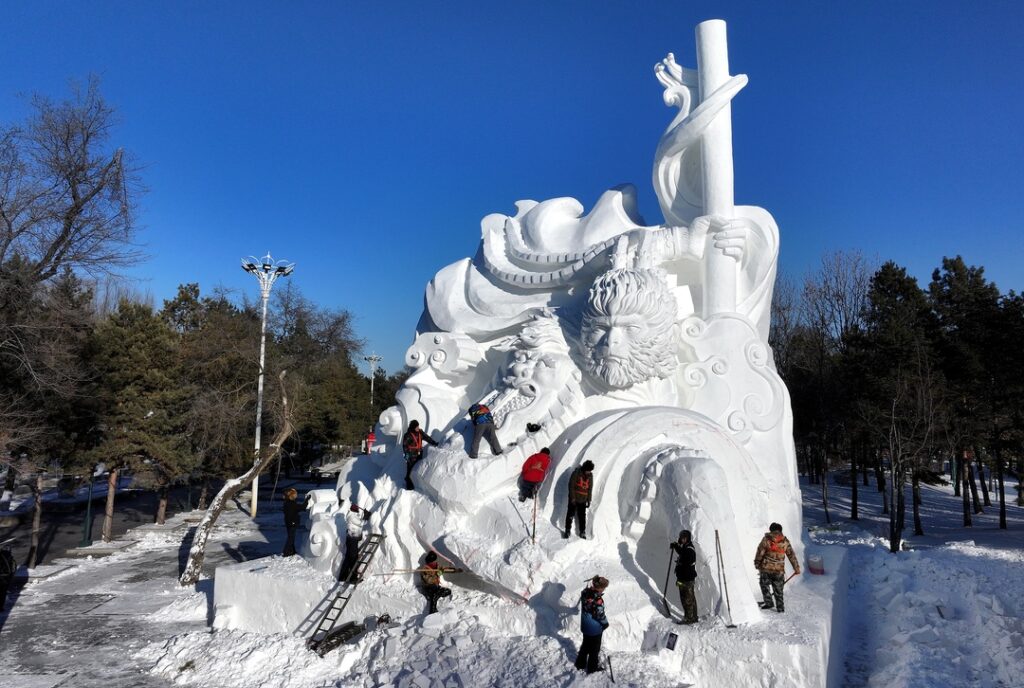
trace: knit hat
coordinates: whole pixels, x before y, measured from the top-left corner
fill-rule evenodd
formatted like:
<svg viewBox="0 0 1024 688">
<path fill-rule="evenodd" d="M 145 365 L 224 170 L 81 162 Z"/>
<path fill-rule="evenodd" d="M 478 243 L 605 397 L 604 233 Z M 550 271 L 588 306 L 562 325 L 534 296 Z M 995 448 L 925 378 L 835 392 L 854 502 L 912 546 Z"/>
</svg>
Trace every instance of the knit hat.
<svg viewBox="0 0 1024 688">
<path fill-rule="evenodd" d="M 426 563 L 433 563 L 437 561 L 438 556 L 435 552 L 431 551 L 426 554 L 425 559 Z"/>
<path fill-rule="evenodd" d="M 586 460 L 581 464 L 581 468 L 585 471 L 593 471 L 594 465 L 592 461 Z"/>
<path fill-rule="evenodd" d="M 783 529 L 781 524 L 774 522 L 769 525 L 769 531 L 773 533 L 782 533 Z"/>
<path fill-rule="evenodd" d="M 688 541 L 692 541 L 692 536 L 690 531 L 685 529 L 680 531 L 679 539 L 681 542 L 684 538 Z"/>
</svg>

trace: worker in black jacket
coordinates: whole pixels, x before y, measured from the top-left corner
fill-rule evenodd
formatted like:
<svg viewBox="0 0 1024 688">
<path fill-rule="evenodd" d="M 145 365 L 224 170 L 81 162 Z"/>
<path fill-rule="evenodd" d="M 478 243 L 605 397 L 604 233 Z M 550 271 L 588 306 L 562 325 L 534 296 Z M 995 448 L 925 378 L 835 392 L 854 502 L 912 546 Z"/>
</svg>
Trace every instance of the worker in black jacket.
<svg viewBox="0 0 1024 688">
<path fill-rule="evenodd" d="M 681 623 L 689 625 L 698 622 L 697 608 L 695 596 L 696 564 L 696 554 L 689 530 L 681 530 L 677 542 L 670 543 L 670 548 L 678 555 L 675 570 L 680 595 L 680 599 L 684 612 L 684 617 Z"/>
<path fill-rule="evenodd" d="M 295 535 L 297 529 L 301 523 L 301 514 L 304 508 L 297 500 L 297 491 L 293 488 L 289 488 L 283 491 L 284 499 L 283 507 L 284 517 L 284 523 L 287 533 L 286 540 L 283 552 L 283 556 L 287 557 L 296 554 L 295 541 Z"/>
<path fill-rule="evenodd" d="M 0 611 L 4 611 L 9 588 L 17 569 L 17 565 L 10 548 L 4 547 L 0 552 Z"/>
</svg>

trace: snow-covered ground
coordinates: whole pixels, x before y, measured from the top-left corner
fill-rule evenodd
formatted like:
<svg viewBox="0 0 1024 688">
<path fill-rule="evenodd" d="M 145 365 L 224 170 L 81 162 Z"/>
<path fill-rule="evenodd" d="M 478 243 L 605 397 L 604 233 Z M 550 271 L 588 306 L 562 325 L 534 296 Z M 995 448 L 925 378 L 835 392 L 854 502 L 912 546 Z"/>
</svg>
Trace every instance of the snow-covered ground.
<svg viewBox="0 0 1024 688">
<path fill-rule="evenodd" d="M 913 536 L 909 489 L 907 497 L 907 546 L 911 549 L 895 555 L 888 550 L 888 516 L 881 514 L 881 500 L 872 478 L 870 486 L 860 486 L 860 521 L 849 522 L 850 488 L 833 484 L 829 488 L 832 525 L 826 525 L 819 486 L 804 486 L 805 516 L 815 542 L 847 546 L 850 566 L 849 612 L 845 629 L 833 629 L 846 635 L 846 687 L 926 688 L 1007 687 L 1024 686 L 1024 508 L 1007 504 L 1008 530 L 999 530 L 997 496 L 983 514 L 973 515 L 973 528 L 962 527 L 962 498 L 953 496 L 951 486 L 922 486 L 922 517 L 925 536 Z M 1016 492 L 1007 484 L 1007 499 Z"/>
<path fill-rule="evenodd" d="M 42 686 L 247 686 L 517 686 L 610 686 L 607 673 L 584 677 L 570 667 L 578 637 L 575 608 L 560 609 L 555 619 L 535 615 L 530 605 L 501 599 L 456 583 L 454 600 L 441 600 L 442 613 L 427 618 L 419 613 L 396 615 L 396 623 L 367 633 L 359 641 L 320 658 L 305 649 L 303 641 L 288 634 L 264 635 L 234 630 L 212 630 L 212 582 L 205 578 L 196 589 L 178 589 L 175 579 L 188 526 L 182 514 L 165 529 L 135 532 L 137 543 L 105 558 L 55 562 L 74 567 L 25 587 L 8 601 L 13 610 L 0 616 L 0 688 Z M 948 488 L 924 488 L 926 537 L 909 538 L 911 550 L 892 556 L 883 537 L 886 525 L 874 487 L 862 488 L 860 522 L 848 522 L 848 488 L 830 487 L 832 526 L 825 525 L 817 486 L 804 486 L 805 516 L 814 541 L 848 547 L 850 583 L 846 627 L 833 629 L 845 642 L 845 686 L 904 686 L 917 688 L 1021 686 L 1024 679 L 1024 509 L 1008 505 L 1009 531 L 997 529 L 997 506 L 988 507 L 970 530 L 960 527 L 960 502 Z M 279 514 L 267 509 L 254 524 L 241 512 L 226 512 L 209 545 L 208 572 L 224 562 L 248 560 L 279 550 L 284 534 Z M 609 647 L 618 684 L 656 687 L 687 685 L 651 655 Z M 708 618 L 696 627 L 677 627 L 679 632 L 727 636 L 720 623 Z M 424 601 L 410 587 L 408 605 L 420 609 Z M 580 581 L 564 581 L 564 585 L 582 587 Z"/>
</svg>

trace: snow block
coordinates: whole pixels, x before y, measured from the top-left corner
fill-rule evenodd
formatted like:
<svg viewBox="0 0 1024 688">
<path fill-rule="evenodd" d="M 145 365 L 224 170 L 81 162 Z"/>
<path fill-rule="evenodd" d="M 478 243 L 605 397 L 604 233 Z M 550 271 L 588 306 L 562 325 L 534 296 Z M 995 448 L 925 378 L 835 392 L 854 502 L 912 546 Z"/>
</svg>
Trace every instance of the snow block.
<svg viewBox="0 0 1024 688">
<path fill-rule="evenodd" d="M 215 628 L 242 630 L 261 633 L 298 633 L 307 637 L 336 593 L 336 581 L 331 574 L 314 569 L 298 556 L 288 557 L 273 556 L 221 566 L 216 569 L 214 586 Z M 353 620 L 358 621 L 387 612 L 393 616 L 410 616 L 420 611 L 420 606 L 393 596 L 381 597 L 378 579 L 370 577 L 358 586 L 338 623 Z"/>
</svg>

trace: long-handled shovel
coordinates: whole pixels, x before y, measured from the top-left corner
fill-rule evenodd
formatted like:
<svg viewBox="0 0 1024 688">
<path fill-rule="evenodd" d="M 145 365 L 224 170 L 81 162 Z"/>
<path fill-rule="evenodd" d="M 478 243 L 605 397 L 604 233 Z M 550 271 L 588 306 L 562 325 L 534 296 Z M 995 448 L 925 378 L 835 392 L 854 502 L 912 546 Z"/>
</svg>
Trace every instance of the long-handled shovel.
<svg viewBox="0 0 1024 688">
<path fill-rule="evenodd" d="M 668 617 L 672 619 L 671 609 L 667 599 L 667 591 L 673 564 L 673 555 L 671 547 L 669 550 L 669 564 L 663 589 L 662 601 L 665 608 L 665 612 Z"/>
<path fill-rule="evenodd" d="M 531 537 L 531 543 L 535 543 L 536 531 L 537 513 L 538 505 L 537 507 L 539 487 L 538 485 L 538 490 L 534 492 L 533 499 L 533 515 Z"/>
<path fill-rule="evenodd" d="M 797 575 L 797 572 L 795 571 L 784 581 L 783 585 L 784 585 L 790 581 L 791 579 Z"/>
<path fill-rule="evenodd" d="M 720 543 L 719 532 L 716 528 L 715 532 L 716 552 L 718 564 L 721 572 L 721 579 L 723 584 L 729 617 L 729 623 L 726 624 L 726 628 L 736 628 L 736 624 L 732 623 L 731 608 L 729 597 L 727 581 L 727 577 L 725 573 L 724 557 Z"/>
</svg>

